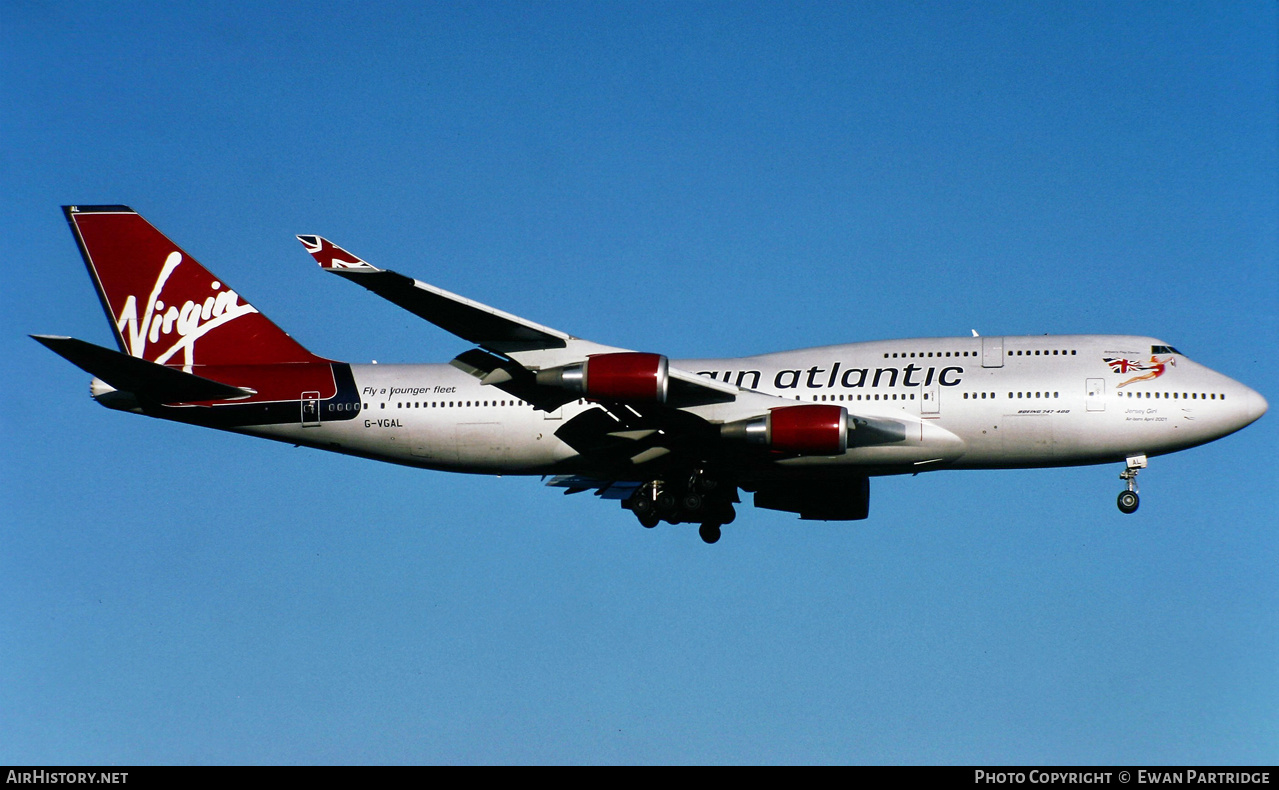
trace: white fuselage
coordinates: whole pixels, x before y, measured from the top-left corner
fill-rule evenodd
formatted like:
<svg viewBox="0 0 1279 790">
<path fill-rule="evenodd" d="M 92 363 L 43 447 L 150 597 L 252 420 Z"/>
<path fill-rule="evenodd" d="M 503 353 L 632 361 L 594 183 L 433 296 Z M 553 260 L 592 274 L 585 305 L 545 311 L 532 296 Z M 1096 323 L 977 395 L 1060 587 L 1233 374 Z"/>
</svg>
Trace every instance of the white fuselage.
<svg viewBox="0 0 1279 790">
<path fill-rule="evenodd" d="M 1047 467 L 1118 461 L 1135 454 L 1158 455 L 1208 442 L 1244 427 L 1265 412 L 1266 401 L 1248 387 L 1175 353 L 1152 353 L 1167 346 L 1149 337 L 1105 335 L 928 338 L 857 343 L 729 359 L 672 360 L 672 365 L 730 384 L 801 403 L 831 403 L 845 407 L 851 415 L 904 425 L 901 440 L 860 446 L 854 441 L 843 455 L 780 458 L 776 466 L 854 467 L 873 475 L 944 468 Z M 500 474 L 545 474 L 577 454 L 554 434 L 566 421 L 595 405 L 580 399 L 548 414 L 447 364 L 417 365 L 352 365 L 361 407 L 356 419 L 330 420 L 322 413 L 317 424 L 274 425 L 242 429 L 247 433 L 403 464 L 453 471 Z M 686 408 L 714 424 L 766 414 L 769 403 L 743 396 L 730 403 Z"/>
</svg>

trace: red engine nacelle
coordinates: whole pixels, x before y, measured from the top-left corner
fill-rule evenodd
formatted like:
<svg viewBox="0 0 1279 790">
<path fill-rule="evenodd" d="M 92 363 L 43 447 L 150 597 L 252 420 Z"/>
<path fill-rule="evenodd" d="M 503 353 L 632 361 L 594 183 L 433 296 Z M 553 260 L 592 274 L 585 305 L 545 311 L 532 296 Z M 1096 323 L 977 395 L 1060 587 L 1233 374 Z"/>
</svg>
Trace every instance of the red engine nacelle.
<svg viewBox="0 0 1279 790">
<path fill-rule="evenodd" d="M 848 444 L 848 421 L 847 410 L 841 406 L 816 404 L 803 404 L 772 409 L 767 416 L 722 425 L 721 435 L 728 439 L 736 439 L 763 445 L 777 452 L 800 455 L 839 455 L 846 451 Z"/>
<path fill-rule="evenodd" d="M 769 447 L 781 452 L 809 455 L 836 455 L 844 453 L 847 448 L 847 410 L 842 406 L 811 404 L 772 409 L 769 415 Z"/>
<path fill-rule="evenodd" d="M 607 354 L 593 355 L 583 362 L 540 372 L 536 376 L 539 384 L 560 387 L 592 398 L 624 401 L 665 403 L 669 384 L 668 359 L 663 355 L 638 352 L 620 352 Z"/>
<path fill-rule="evenodd" d="M 664 355 L 637 352 L 592 355 L 584 364 L 584 391 L 588 396 L 609 399 L 647 401 L 662 403 L 666 401 L 669 379 L 668 360 Z"/>
</svg>

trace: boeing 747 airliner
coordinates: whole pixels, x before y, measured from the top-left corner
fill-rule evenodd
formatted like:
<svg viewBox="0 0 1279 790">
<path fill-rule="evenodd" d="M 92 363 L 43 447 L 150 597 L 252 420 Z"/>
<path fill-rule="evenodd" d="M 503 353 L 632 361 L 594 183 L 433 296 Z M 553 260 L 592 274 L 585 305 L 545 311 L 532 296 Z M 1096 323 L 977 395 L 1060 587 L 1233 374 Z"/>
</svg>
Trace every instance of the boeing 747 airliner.
<svg viewBox="0 0 1279 790">
<path fill-rule="evenodd" d="M 70 206 L 63 209 L 114 329 L 118 351 L 68 337 L 35 335 L 35 339 L 94 376 L 91 395 L 105 407 L 400 464 L 459 473 L 548 475 L 549 485 L 617 500 L 644 525 L 697 523 L 703 540 L 714 544 L 745 490 L 757 507 L 797 513 L 801 519 L 856 520 L 868 517 L 870 477 L 951 469 L 993 469 L 1123 463 L 1119 509 L 1130 514 L 1139 506 L 1136 477 L 1150 457 L 1190 448 L 1236 432 L 1264 415 L 1268 404 L 1257 391 L 1194 362 L 1161 339 L 1127 335 L 925 338 L 863 342 L 727 359 L 670 360 L 664 355 L 600 345 L 469 300 L 395 272 L 375 267 L 317 235 L 297 236 L 320 266 L 447 330 L 473 346 L 447 364 L 367 365 L 332 361 L 309 352 L 135 212 L 125 206 Z"/>
</svg>

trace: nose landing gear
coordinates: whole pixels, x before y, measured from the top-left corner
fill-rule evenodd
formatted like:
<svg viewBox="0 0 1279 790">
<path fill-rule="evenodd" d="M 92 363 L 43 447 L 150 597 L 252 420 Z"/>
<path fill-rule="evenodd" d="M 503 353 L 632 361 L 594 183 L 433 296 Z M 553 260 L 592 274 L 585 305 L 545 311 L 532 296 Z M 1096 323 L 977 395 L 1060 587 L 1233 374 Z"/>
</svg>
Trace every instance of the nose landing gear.
<svg viewBox="0 0 1279 790">
<path fill-rule="evenodd" d="M 1137 491 L 1122 491 L 1117 498 L 1117 505 L 1120 511 L 1126 514 L 1130 514 L 1136 511 L 1139 506 L 1139 497 Z"/>
<path fill-rule="evenodd" d="M 1147 467 L 1147 458 L 1144 454 L 1127 457 L 1126 462 L 1126 470 L 1119 475 L 1126 483 L 1127 489 L 1119 494 L 1117 501 L 1117 505 L 1120 511 L 1126 514 L 1131 514 L 1137 510 L 1140 503 L 1136 481 L 1139 470 Z"/>
</svg>

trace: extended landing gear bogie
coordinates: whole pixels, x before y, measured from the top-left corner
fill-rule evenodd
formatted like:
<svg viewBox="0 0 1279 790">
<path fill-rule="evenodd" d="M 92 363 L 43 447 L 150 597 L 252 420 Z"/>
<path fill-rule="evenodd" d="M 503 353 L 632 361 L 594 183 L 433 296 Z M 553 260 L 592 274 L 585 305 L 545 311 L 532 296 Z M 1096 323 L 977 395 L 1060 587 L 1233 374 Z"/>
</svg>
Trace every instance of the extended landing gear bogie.
<svg viewBox="0 0 1279 790">
<path fill-rule="evenodd" d="M 1127 485 L 1126 490 L 1120 493 L 1117 499 L 1117 505 L 1120 511 L 1127 515 L 1133 513 L 1138 509 L 1140 502 L 1136 480 L 1138 472 L 1142 469 L 1147 467 L 1147 457 L 1143 455 L 1137 455 L 1126 458 L 1126 469 L 1118 475 Z"/>
<path fill-rule="evenodd" d="M 622 506 L 633 511 L 642 526 L 653 529 L 661 520 L 671 524 L 699 523 L 699 536 L 708 544 L 717 542 L 721 536 L 721 527 L 733 521 L 736 515 L 733 503 L 735 499 L 736 487 L 706 477 L 700 473 L 694 473 L 688 480 L 672 481 L 654 480 L 641 485 Z"/>
</svg>

